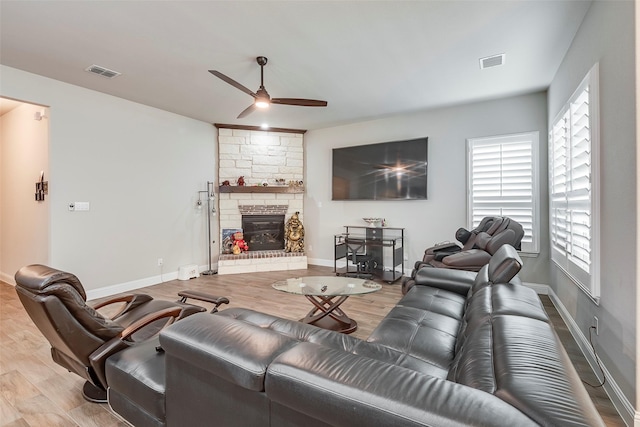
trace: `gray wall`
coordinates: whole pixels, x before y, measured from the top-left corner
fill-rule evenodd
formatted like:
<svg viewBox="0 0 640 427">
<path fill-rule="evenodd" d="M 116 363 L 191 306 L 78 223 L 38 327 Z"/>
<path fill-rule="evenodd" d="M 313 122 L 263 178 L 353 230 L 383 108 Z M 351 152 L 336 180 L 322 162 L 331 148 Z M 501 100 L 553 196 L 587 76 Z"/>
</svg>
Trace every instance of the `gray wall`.
<svg viewBox="0 0 640 427">
<path fill-rule="evenodd" d="M 177 273 L 179 266 L 187 264 L 207 265 L 204 213 L 195 209 L 197 191 L 206 189 L 206 180 L 214 180 L 216 176 L 216 130 L 212 125 L 125 100 L 3 66 L 0 94 L 8 97 L 50 106 L 50 187 L 49 196 L 51 231 L 49 260 L 53 266 L 77 274 L 88 290 L 102 290 L 92 296 L 155 283 Z M 91 210 L 87 212 L 69 212 L 68 204 L 75 201 L 90 201 Z M 157 267 L 157 258 L 164 258 L 164 267 Z M 218 234 L 214 220 L 213 237 Z M 116 289 L 105 289 L 115 285 L 122 286 Z"/>
<path fill-rule="evenodd" d="M 454 231 L 467 223 L 466 208 L 467 200 L 466 187 L 466 138 L 500 135 L 539 130 L 541 167 L 539 172 L 541 197 L 541 254 L 537 257 L 526 257 L 522 280 L 548 284 L 548 270 L 547 167 L 547 131 L 546 92 L 426 111 L 332 128 L 308 131 L 305 136 L 306 152 L 306 186 L 305 213 L 306 243 L 311 263 L 332 265 L 333 249 L 333 235 L 341 233 L 344 225 L 364 225 L 363 217 L 385 217 L 390 227 L 405 227 L 407 261 L 404 268 L 409 268 L 416 260 L 421 259 L 425 249 L 437 242 L 455 240 Z M 428 201 L 331 201 L 331 164 L 332 148 L 429 136 Z"/>
<path fill-rule="evenodd" d="M 635 403 L 636 353 L 636 277 L 637 273 L 636 208 L 636 151 L 635 94 L 634 5 L 631 1 L 609 2 L 597 1 L 592 5 L 548 91 L 548 117 L 551 121 L 592 66 L 599 61 L 600 79 L 601 205 L 601 298 L 598 306 L 580 290 L 552 263 L 550 284 L 583 333 L 587 338 L 594 314 L 599 318 L 600 333 L 594 340 L 596 351 L 630 402 Z"/>
</svg>

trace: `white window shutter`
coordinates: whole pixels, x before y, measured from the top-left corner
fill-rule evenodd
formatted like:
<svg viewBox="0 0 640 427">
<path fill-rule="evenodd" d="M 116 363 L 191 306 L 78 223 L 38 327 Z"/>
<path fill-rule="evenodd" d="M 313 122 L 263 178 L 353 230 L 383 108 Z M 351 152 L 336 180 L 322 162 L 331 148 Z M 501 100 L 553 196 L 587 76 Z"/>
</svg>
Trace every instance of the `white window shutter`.
<svg viewBox="0 0 640 427">
<path fill-rule="evenodd" d="M 597 147 L 597 121 L 597 65 L 586 77 L 551 126 L 549 133 L 549 180 L 550 202 L 550 232 L 552 260 L 566 272 L 584 289 L 594 298 L 599 297 L 599 281 L 594 267 L 597 244 L 594 240 L 598 225 L 594 220 L 597 208 L 594 196 L 594 147 Z"/>
<path fill-rule="evenodd" d="M 535 174 L 537 167 L 538 132 L 522 134 L 468 139 L 469 158 L 469 225 L 474 228 L 485 216 L 505 216 L 516 220 L 523 226 L 525 233 L 522 242 L 522 252 L 538 253 L 538 237 L 536 205 L 537 197 L 537 180 Z"/>
</svg>

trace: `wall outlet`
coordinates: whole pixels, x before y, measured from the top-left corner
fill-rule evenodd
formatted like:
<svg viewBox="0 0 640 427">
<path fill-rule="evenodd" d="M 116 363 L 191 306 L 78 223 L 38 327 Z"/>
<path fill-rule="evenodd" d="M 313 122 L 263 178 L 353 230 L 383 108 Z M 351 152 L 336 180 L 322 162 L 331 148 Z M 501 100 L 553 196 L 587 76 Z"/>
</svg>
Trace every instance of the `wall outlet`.
<svg viewBox="0 0 640 427">
<path fill-rule="evenodd" d="M 163 264 L 163 258 L 158 258 L 157 263 L 158 266 L 162 266 Z"/>
<path fill-rule="evenodd" d="M 599 335 L 599 321 L 597 317 L 595 315 L 593 319 L 593 323 L 592 325 L 595 329 L 596 336 L 597 335 Z"/>
</svg>

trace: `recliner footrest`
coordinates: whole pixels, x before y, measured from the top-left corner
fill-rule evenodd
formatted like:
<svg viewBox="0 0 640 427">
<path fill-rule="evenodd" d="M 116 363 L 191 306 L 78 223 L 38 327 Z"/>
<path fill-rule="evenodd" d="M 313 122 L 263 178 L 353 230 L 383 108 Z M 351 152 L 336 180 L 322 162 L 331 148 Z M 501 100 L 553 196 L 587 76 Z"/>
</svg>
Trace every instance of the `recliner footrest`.
<svg viewBox="0 0 640 427">
<path fill-rule="evenodd" d="M 211 311 L 211 313 L 215 313 L 220 305 L 229 303 L 229 299 L 225 297 L 221 297 L 197 291 L 191 290 L 185 290 L 178 293 L 181 298 L 180 302 L 185 303 L 188 298 L 195 299 L 201 301 L 213 303 L 214 307 Z"/>
<path fill-rule="evenodd" d="M 111 408 L 133 425 L 140 426 L 166 426 L 166 408 L 165 398 L 166 384 L 165 353 L 155 349 L 160 346 L 158 336 L 121 351 L 108 358 L 106 362 L 106 374 L 108 385 L 108 401 Z"/>
</svg>

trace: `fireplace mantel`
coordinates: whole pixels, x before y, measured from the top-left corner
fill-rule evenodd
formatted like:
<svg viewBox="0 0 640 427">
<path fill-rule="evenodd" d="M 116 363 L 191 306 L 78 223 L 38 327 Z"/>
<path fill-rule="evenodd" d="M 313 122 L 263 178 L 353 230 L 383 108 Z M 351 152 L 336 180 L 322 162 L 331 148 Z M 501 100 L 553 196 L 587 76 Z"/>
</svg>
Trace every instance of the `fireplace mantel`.
<svg viewBox="0 0 640 427">
<path fill-rule="evenodd" d="M 287 193 L 291 194 L 300 193 L 304 193 L 304 186 L 232 186 L 226 185 L 224 186 L 219 186 L 219 192 L 222 193 Z"/>
</svg>

